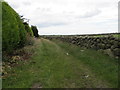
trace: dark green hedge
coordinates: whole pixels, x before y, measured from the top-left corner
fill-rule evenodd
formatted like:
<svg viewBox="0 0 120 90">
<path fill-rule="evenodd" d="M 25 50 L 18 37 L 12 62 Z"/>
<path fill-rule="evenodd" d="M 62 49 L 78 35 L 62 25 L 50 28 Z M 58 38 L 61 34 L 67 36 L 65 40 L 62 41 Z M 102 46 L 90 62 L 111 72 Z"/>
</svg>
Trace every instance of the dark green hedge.
<svg viewBox="0 0 120 90">
<path fill-rule="evenodd" d="M 25 29 L 24 25 L 18 14 L 5 2 L 2 2 L 2 47 L 3 51 L 11 51 L 19 47 L 24 46 L 26 39 L 26 33 L 27 33 Z"/>
<path fill-rule="evenodd" d="M 27 32 L 29 36 L 33 36 L 33 32 L 31 28 L 27 22 L 24 22 L 25 29 Z"/>
<path fill-rule="evenodd" d="M 39 37 L 38 30 L 36 26 L 31 26 L 31 28 L 35 37 Z"/>
</svg>

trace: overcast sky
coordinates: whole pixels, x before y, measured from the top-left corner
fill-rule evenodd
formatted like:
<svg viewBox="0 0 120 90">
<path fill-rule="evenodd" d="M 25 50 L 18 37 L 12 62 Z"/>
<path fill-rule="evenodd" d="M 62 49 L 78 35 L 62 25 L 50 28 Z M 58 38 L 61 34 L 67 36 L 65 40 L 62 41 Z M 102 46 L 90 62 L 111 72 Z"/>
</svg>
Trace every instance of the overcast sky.
<svg viewBox="0 0 120 90">
<path fill-rule="evenodd" d="M 120 0 L 4 0 L 6 1 L 20 14 L 18 15 L 22 15 L 26 18 L 30 19 L 30 23 L 31 25 L 35 25 L 37 26 L 39 30 L 39 34 L 43 35 L 50 34 L 88 34 L 103 33 L 118 32 L 118 1 Z"/>
</svg>

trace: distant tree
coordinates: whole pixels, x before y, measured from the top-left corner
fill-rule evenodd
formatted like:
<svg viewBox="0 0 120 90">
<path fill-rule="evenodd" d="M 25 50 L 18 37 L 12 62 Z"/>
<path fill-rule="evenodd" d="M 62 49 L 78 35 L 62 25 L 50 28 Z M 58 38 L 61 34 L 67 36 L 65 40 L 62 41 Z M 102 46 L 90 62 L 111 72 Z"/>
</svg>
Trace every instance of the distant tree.
<svg viewBox="0 0 120 90">
<path fill-rule="evenodd" d="M 35 37 L 39 37 L 38 30 L 36 26 L 31 26 L 31 28 Z"/>
</svg>

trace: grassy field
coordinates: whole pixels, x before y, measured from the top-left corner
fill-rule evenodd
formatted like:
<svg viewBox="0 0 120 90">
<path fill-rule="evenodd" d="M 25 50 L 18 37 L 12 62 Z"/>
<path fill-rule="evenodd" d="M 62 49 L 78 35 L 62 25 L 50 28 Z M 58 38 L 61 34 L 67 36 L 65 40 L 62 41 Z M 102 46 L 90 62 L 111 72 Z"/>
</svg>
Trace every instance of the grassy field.
<svg viewBox="0 0 120 90">
<path fill-rule="evenodd" d="M 118 69 L 117 60 L 110 57 L 99 52 L 93 50 L 80 48 L 80 47 L 59 41 L 55 40 L 51 41 L 44 39 L 38 39 L 33 47 L 34 47 L 35 53 L 31 56 L 30 60 L 20 61 L 18 65 L 12 68 L 8 68 L 8 75 L 3 80 L 3 88 L 51 88 L 91 88 L 99 87 L 97 88 L 105 87 L 103 88 L 110 87 L 117 87 L 118 77 L 117 72 L 118 74 Z M 29 49 L 31 49 L 30 46 Z"/>
</svg>

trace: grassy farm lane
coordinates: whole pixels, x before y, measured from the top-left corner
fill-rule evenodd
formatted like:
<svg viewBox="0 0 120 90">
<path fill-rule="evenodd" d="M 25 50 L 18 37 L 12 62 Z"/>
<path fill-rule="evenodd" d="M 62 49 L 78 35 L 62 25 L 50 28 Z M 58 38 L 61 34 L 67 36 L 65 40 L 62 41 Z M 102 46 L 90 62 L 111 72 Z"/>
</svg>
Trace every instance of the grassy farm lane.
<svg viewBox="0 0 120 90">
<path fill-rule="evenodd" d="M 4 79 L 3 80 L 3 88 L 11 88 L 9 87 L 16 88 L 90 88 L 99 87 L 97 88 L 106 87 L 117 87 L 117 70 L 118 72 L 117 64 L 115 60 L 115 59 L 108 57 L 110 56 L 104 55 L 100 52 L 99 52 L 92 50 L 84 49 L 77 46 L 66 43 L 61 42 L 56 40 L 50 41 L 46 39 L 39 39 L 35 41 L 37 42 L 34 47 L 35 51 L 35 52 L 31 58 L 29 60 L 25 61 L 19 62 L 20 65 L 17 66 L 12 68 L 8 76 Z"/>
</svg>

